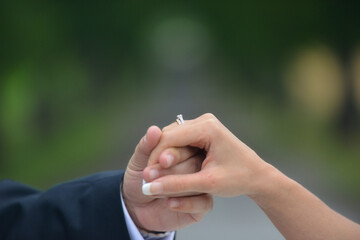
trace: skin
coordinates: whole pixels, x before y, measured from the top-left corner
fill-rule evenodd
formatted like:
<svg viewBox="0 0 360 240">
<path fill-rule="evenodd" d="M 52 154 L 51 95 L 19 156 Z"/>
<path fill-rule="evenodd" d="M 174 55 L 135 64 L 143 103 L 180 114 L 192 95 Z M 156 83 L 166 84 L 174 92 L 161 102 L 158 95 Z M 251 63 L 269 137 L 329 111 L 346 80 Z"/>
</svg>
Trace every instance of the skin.
<svg viewBox="0 0 360 240">
<path fill-rule="evenodd" d="M 176 176 L 170 175 L 152 179 L 150 189 L 152 196 L 163 197 L 176 194 L 199 193 L 206 193 L 218 196 L 227 197 L 242 195 L 248 195 L 262 209 L 286 239 L 308 239 L 312 240 L 319 239 L 360 239 L 360 226 L 334 211 L 314 195 L 302 186 L 282 173 L 274 167 L 262 160 L 256 153 L 237 138 L 211 114 L 205 114 L 194 120 L 190 120 L 179 126 L 173 124 L 164 129 L 161 140 L 150 156 L 149 164 L 145 171 L 149 171 L 159 165 L 164 169 L 174 166 L 181 161 L 173 161 L 169 162 L 165 159 L 160 157 L 168 148 L 190 146 L 202 149 L 207 153 L 201 167 L 201 171 L 195 173 Z M 175 198 L 170 198 L 170 203 L 183 201 Z"/>
<path fill-rule="evenodd" d="M 170 208 L 170 205 L 174 207 L 174 204 L 170 204 L 167 198 L 155 198 L 143 195 L 141 190 L 143 178 L 148 181 L 150 172 L 148 172 L 143 177 L 143 170 L 147 165 L 150 154 L 159 141 L 162 133 L 158 127 L 153 126 L 148 129 L 147 133 L 140 141 L 136 148 L 134 153 L 129 162 L 125 173 L 122 188 L 122 193 L 125 204 L 130 215 L 135 224 L 140 230 L 153 231 L 171 231 L 179 229 L 194 223 L 199 222 L 206 213 L 211 210 L 213 204 L 213 200 L 211 196 L 207 194 L 198 194 L 190 196 L 183 196 L 178 199 L 183 203 L 175 206 L 180 210 L 175 211 Z M 173 161 L 181 163 L 174 166 L 170 166 L 164 171 L 162 171 L 161 176 L 169 174 L 189 174 L 200 170 L 200 164 L 203 159 L 194 149 L 187 147 L 182 148 L 174 148 L 167 151 L 168 155 L 173 156 Z"/>
</svg>

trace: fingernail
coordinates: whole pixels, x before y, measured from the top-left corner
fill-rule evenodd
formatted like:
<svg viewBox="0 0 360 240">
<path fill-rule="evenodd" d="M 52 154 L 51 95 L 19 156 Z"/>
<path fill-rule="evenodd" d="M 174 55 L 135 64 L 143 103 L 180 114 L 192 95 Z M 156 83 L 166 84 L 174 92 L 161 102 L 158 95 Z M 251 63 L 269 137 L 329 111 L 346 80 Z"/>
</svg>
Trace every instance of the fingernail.
<svg viewBox="0 0 360 240">
<path fill-rule="evenodd" d="M 171 199 L 170 202 L 169 206 L 171 207 L 169 208 L 178 208 L 180 205 L 179 201 L 175 199 Z"/>
<path fill-rule="evenodd" d="M 163 189 L 163 187 L 162 183 L 155 182 L 153 183 L 147 183 L 142 186 L 142 191 L 144 195 L 153 195 L 162 193 Z"/>
<path fill-rule="evenodd" d="M 171 166 L 174 160 L 174 156 L 169 154 L 167 155 L 166 155 L 165 159 L 166 157 L 166 162 L 168 167 Z"/>
<path fill-rule="evenodd" d="M 151 180 L 158 178 L 159 174 L 159 171 L 155 169 L 151 170 L 150 169 L 149 176 Z"/>
</svg>

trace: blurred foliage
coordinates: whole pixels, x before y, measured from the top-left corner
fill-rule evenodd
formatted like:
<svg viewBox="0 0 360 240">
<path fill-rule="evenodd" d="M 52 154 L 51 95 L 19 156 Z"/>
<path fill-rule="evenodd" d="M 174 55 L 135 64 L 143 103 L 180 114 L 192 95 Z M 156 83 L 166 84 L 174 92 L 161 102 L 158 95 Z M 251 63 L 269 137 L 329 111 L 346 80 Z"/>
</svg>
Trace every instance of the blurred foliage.
<svg viewBox="0 0 360 240">
<path fill-rule="evenodd" d="M 250 109 L 266 131 L 263 136 L 273 136 L 286 148 L 307 152 L 319 159 L 319 166 L 326 165 L 331 180 L 347 193 L 360 199 L 360 152 L 359 101 L 360 85 L 359 64 L 360 24 L 359 1 L 288 1 L 278 0 L 269 2 L 257 1 L 146 1 L 69 1 L 0 1 L 0 176 L 12 178 L 44 188 L 54 183 L 97 168 L 100 164 L 111 161 L 121 145 L 130 145 L 122 148 L 132 149 L 131 127 L 125 125 L 138 123 L 126 117 L 127 113 L 152 108 L 153 114 L 160 111 L 154 107 L 154 89 L 160 88 L 156 93 L 169 91 L 177 97 L 180 91 L 184 96 L 190 94 L 186 88 L 176 91 L 165 87 L 161 77 L 174 82 L 197 77 L 198 72 L 206 72 L 210 77 L 201 83 L 204 91 L 213 88 L 220 99 L 231 99 L 233 105 Z M 209 110 L 205 107 L 198 115 Z M 126 163 L 128 155 L 121 160 Z M 162 101 L 169 101 L 164 95 Z"/>
</svg>

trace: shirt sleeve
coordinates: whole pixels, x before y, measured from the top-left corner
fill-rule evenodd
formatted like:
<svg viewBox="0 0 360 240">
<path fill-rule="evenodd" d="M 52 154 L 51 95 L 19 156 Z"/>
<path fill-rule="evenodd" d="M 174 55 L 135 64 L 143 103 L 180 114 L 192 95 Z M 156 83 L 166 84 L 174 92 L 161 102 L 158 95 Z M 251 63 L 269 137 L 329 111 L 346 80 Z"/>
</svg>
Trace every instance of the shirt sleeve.
<svg viewBox="0 0 360 240">
<path fill-rule="evenodd" d="M 158 238 L 154 237 L 146 238 L 143 237 L 134 223 L 130 216 L 124 203 L 123 196 L 122 198 L 121 184 L 120 187 L 120 194 L 121 202 L 123 210 L 125 220 L 130 237 L 131 240 L 174 240 L 175 236 L 175 231 L 171 232 L 171 234 L 167 236 Z"/>
</svg>

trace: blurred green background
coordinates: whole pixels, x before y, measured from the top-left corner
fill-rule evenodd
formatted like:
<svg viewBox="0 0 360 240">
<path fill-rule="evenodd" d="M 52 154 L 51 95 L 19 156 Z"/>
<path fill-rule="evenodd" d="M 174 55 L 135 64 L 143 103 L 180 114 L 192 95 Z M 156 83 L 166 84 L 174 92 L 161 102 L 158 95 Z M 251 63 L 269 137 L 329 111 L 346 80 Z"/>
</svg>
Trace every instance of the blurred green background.
<svg viewBox="0 0 360 240">
<path fill-rule="evenodd" d="M 330 187 L 332 193 L 347 202 L 358 203 L 360 199 L 360 8 L 359 1 L 231 1 L 71 1 L 0 1 L 0 178 L 11 178 L 44 189 L 62 181 L 99 171 L 124 168 L 135 146 L 150 125 L 155 124 L 162 127 L 174 121 L 176 114 L 182 113 L 187 120 L 211 111 L 241 139 L 252 147 L 266 160 L 315 191 Z"/>
</svg>

